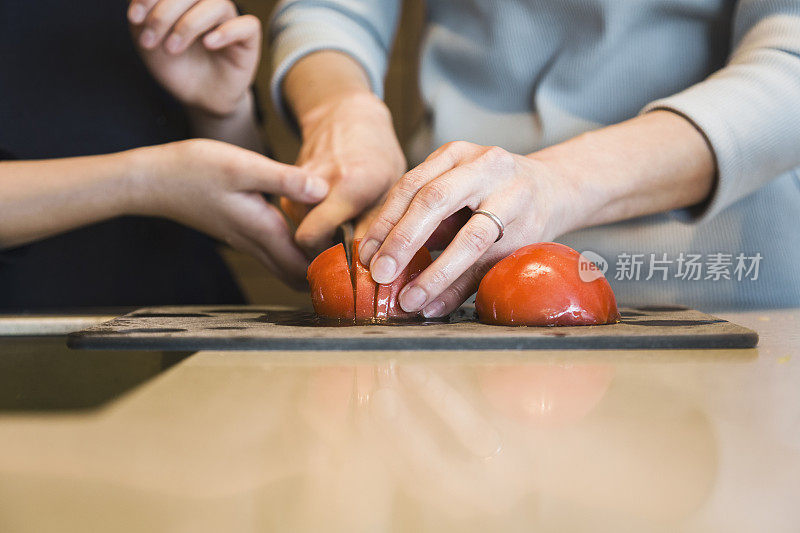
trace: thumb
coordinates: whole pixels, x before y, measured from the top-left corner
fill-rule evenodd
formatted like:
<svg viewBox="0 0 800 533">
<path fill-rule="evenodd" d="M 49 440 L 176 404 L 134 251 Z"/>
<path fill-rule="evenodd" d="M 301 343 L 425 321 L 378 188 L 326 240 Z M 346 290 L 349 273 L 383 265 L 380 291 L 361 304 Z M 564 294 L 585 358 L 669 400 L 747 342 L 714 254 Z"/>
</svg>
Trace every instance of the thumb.
<svg viewBox="0 0 800 533">
<path fill-rule="evenodd" d="M 295 242 L 308 253 L 313 253 L 312 257 L 330 246 L 337 228 L 341 224 L 351 219 L 357 214 L 352 205 L 334 198 L 328 198 L 310 211 L 302 221 L 295 234 Z"/>
<path fill-rule="evenodd" d="M 307 170 L 291 165 L 283 164 L 261 156 L 258 163 L 248 170 L 251 178 L 247 186 L 259 192 L 284 196 L 296 202 L 307 204 L 317 203 L 324 199 L 328 193 L 329 186 L 326 180 L 312 174 Z"/>
</svg>

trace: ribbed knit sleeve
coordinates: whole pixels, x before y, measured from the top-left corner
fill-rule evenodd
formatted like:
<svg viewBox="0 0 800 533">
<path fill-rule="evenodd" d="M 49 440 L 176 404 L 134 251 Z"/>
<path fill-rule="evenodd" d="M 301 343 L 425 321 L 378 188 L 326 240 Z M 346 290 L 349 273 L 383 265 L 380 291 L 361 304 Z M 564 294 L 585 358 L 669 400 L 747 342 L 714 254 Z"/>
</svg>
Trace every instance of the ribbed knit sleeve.
<svg viewBox="0 0 800 533">
<path fill-rule="evenodd" d="M 742 0 L 737 5 L 734 19 L 733 48 L 726 66 L 703 81 L 677 94 L 651 103 L 644 108 L 643 112 L 659 109 L 671 110 L 686 117 L 704 133 L 714 151 L 718 170 L 717 186 L 710 201 L 698 208 L 681 210 L 675 213 L 680 218 L 690 221 L 706 220 L 775 178 L 800 165 L 800 3 L 796 0 L 773 1 L 759 0 Z"/>
<path fill-rule="evenodd" d="M 335 50 L 348 54 L 361 64 L 368 76 L 373 91 L 381 97 L 383 93 L 383 79 L 386 73 L 388 57 L 395 34 L 400 4 L 398 0 L 284 0 L 276 8 L 271 21 L 270 33 L 273 55 L 271 94 L 274 103 L 279 112 L 286 113 L 282 99 L 281 84 L 287 72 L 302 57 L 319 50 Z"/>
</svg>

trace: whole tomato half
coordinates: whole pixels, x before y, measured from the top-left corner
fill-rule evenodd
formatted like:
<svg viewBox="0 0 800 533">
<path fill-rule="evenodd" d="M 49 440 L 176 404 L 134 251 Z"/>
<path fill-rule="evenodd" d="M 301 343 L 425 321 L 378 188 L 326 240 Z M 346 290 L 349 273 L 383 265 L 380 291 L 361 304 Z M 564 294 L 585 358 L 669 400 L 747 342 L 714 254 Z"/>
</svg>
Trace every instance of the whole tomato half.
<svg viewBox="0 0 800 533">
<path fill-rule="evenodd" d="M 578 252 L 565 245 L 547 242 L 525 246 L 499 262 L 485 275 L 479 286 L 476 299 L 476 308 L 480 321 L 488 324 L 518 326 L 557 326 L 606 324 L 618 322 L 620 317 L 613 292 L 608 282 L 599 271 L 590 281 L 585 281 L 580 277 L 581 257 Z"/>
<path fill-rule="evenodd" d="M 317 314 L 323 317 L 344 320 L 352 320 L 359 323 L 372 323 L 399 320 L 410 320 L 421 319 L 421 313 L 408 313 L 402 310 L 397 300 L 400 290 L 428 266 L 432 263 L 430 254 L 424 246 L 417 252 L 408 265 L 391 284 L 377 284 L 372 278 L 368 268 L 358 258 L 359 240 L 354 241 L 352 253 L 353 263 L 352 268 L 348 265 L 343 244 L 338 244 L 322 253 L 314 259 L 308 269 L 307 276 L 311 289 L 312 303 Z"/>
</svg>

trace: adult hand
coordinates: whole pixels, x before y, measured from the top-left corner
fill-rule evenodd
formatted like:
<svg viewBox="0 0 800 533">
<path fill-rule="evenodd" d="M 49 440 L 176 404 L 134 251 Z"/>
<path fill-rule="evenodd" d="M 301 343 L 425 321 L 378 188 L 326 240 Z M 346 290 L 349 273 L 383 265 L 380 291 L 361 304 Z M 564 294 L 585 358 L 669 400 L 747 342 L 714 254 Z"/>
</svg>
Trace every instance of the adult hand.
<svg viewBox="0 0 800 533">
<path fill-rule="evenodd" d="M 133 0 L 127 12 L 133 35 L 144 61 L 156 79 L 172 94 L 186 106 L 217 116 L 225 116 L 246 105 L 260 55 L 261 27 L 259 20 L 251 15 L 239 16 L 233 2 L 229 0 Z"/>
<path fill-rule="evenodd" d="M 204 139 L 195 139 L 153 147 L 143 148 L 128 153 L 135 158 L 131 168 L 141 169 L 135 175 L 130 211 L 134 214 L 165 217 L 204 232 L 256 257 L 287 284 L 296 288 L 304 287 L 308 260 L 294 242 L 284 218 L 278 209 L 266 201 L 263 194 L 283 195 L 299 202 L 319 202 L 328 192 L 327 182 L 297 167 L 278 163 L 256 153 L 225 143 Z"/>
<path fill-rule="evenodd" d="M 300 121 L 303 134 L 303 144 L 296 164 L 312 174 L 326 179 L 330 185 L 330 192 L 320 204 L 299 210 L 308 212 L 300 221 L 294 238 L 312 257 L 329 246 L 338 225 L 359 216 L 381 200 L 394 182 L 401 176 L 406 167 L 405 159 L 394 131 L 389 110 L 381 100 L 369 92 L 364 91 L 337 97 L 322 103 L 303 115 Z M 297 213 L 297 206 L 288 209 Z"/>
<path fill-rule="evenodd" d="M 439 257 L 400 292 L 399 300 L 403 309 L 410 312 L 421 310 L 426 317 L 444 316 L 455 309 L 475 291 L 484 274 L 497 262 L 525 244 L 551 239 L 572 228 L 573 215 L 568 208 L 575 196 L 569 183 L 560 180 L 548 164 L 533 157 L 513 154 L 497 147 L 487 147 L 465 142 L 453 142 L 442 146 L 417 167 L 406 173 L 392 188 L 387 199 L 363 237 L 359 258 L 365 264 L 369 264 L 373 279 L 379 283 L 388 283 L 394 280 L 418 250 L 444 221 L 463 208 L 488 210 L 498 216 L 506 228 L 503 236 L 498 242 L 499 229 L 491 219 L 482 215 L 473 215 L 461 228 Z"/>
</svg>

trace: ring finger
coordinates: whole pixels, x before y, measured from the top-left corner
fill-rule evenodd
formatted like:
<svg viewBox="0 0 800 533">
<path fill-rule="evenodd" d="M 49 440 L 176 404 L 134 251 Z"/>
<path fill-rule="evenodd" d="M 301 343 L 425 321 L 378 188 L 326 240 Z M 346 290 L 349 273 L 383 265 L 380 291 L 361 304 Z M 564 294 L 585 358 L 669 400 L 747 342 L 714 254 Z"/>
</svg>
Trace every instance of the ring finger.
<svg viewBox="0 0 800 533">
<path fill-rule="evenodd" d="M 431 265 L 401 291 L 399 295 L 399 303 L 406 312 L 415 312 L 424 308 L 449 287 L 490 249 L 500 234 L 500 229 L 491 218 L 475 213 L 461 229 L 451 243 Z M 492 202 L 486 202 L 479 207 L 495 214 L 506 225 L 512 223 L 516 217 L 515 209 Z"/>
</svg>

